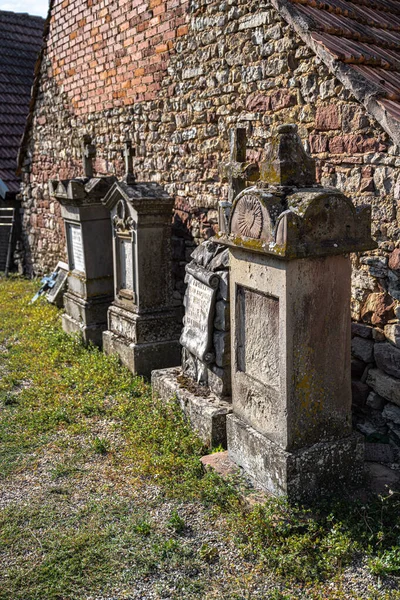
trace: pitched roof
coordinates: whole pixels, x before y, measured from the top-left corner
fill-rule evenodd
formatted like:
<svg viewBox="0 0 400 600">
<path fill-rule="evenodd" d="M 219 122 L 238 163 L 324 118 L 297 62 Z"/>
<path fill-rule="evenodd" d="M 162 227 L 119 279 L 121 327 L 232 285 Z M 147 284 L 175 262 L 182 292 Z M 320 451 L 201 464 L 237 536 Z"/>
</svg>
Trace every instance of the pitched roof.
<svg viewBox="0 0 400 600">
<path fill-rule="evenodd" d="M 18 150 L 24 130 L 29 108 L 34 72 L 34 66 L 42 44 L 44 22 L 44 18 L 10 12 L 0 11 L 0 178 L 7 186 L 10 192 L 19 192 L 19 182 L 16 174 Z"/>
<path fill-rule="evenodd" d="M 396 143 L 400 144 L 400 0 L 272 0 L 272 3 L 282 16 L 323 61 L 334 75 L 341 81 L 380 123 Z"/>
</svg>

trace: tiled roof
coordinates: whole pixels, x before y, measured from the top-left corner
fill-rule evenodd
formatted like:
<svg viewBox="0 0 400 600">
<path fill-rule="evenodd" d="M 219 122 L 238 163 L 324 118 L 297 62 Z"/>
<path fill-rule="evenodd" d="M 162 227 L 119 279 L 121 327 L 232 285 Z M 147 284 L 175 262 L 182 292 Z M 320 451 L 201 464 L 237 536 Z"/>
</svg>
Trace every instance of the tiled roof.
<svg viewBox="0 0 400 600">
<path fill-rule="evenodd" d="M 347 88 L 351 90 L 359 101 L 363 102 L 369 112 L 373 114 L 391 136 L 396 143 L 400 143 L 400 0 L 271 0 L 283 17 L 293 26 L 303 39 L 322 59 L 328 67 Z"/>
<path fill-rule="evenodd" d="M 0 177 L 11 192 L 19 192 L 19 181 L 16 175 L 18 149 L 22 138 L 28 113 L 34 74 L 35 63 L 42 45 L 44 19 L 24 14 L 0 11 Z"/>
</svg>

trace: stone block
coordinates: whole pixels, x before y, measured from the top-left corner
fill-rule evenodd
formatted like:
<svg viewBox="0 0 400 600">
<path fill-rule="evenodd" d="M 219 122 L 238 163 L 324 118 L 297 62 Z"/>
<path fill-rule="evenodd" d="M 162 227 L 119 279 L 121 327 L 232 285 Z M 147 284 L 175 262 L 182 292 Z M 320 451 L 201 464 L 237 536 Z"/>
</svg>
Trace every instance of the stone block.
<svg viewBox="0 0 400 600">
<path fill-rule="evenodd" d="M 366 383 L 377 393 L 388 401 L 400 406 L 400 380 L 390 376 L 378 369 L 370 369 L 368 375 Z"/>
<path fill-rule="evenodd" d="M 373 391 L 371 391 L 368 396 L 366 401 L 366 405 L 370 408 L 374 410 L 382 410 L 386 404 L 386 400 L 380 396 L 380 395 Z"/>
<path fill-rule="evenodd" d="M 364 417 L 358 420 L 355 426 L 356 429 L 366 437 L 367 441 L 371 442 L 375 442 L 379 441 L 386 440 L 388 432 L 387 424 L 385 420 L 379 411 L 379 415 L 371 413 L 368 418 Z"/>
<path fill-rule="evenodd" d="M 365 442 L 365 461 L 369 462 L 388 463 L 392 463 L 394 458 L 394 454 L 393 450 L 389 444 L 379 443 L 371 443 Z"/>
<path fill-rule="evenodd" d="M 361 379 L 366 367 L 366 364 L 362 361 L 358 359 L 352 357 L 351 362 L 351 374 L 352 378 L 357 379 Z"/>
<path fill-rule="evenodd" d="M 378 328 L 373 328 L 372 335 L 373 338 L 375 342 L 381 342 L 386 340 L 386 338 L 383 330 Z"/>
<path fill-rule="evenodd" d="M 400 348 L 398 348 L 389 343 L 379 343 L 375 345 L 374 354 L 376 363 L 378 367 L 386 373 L 400 379 Z"/>
<path fill-rule="evenodd" d="M 394 423 L 399 426 L 400 426 L 400 409 L 397 405 L 390 403 L 388 403 L 384 408 L 382 414 L 383 418 L 387 421 L 390 421 Z"/>
<path fill-rule="evenodd" d="M 103 334 L 103 351 L 107 354 L 116 354 L 120 356 L 121 361 L 132 373 L 139 374 L 150 379 L 151 371 L 155 368 L 161 368 L 166 366 L 177 365 L 180 361 L 181 347 L 178 340 L 173 340 L 139 344 L 134 344 L 127 339 L 117 335 L 111 331 L 105 331 Z"/>
<path fill-rule="evenodd" d="M 389 341 L 393 344 L 398 347 L 400 347 L 400 324 L 390 324 L 385 326 L 384 331 L 386 337 L 388 341 Z"/>
<path fill-rule="evenodd" d="M 358 336 L 362 338 L 371 339 L 372 337 L 372 333 L 373 329 L 371 326 L 360 323 L 356 323 L 354 321 L 351 325 L 351 330 L 352 336 Z"/>
<path fill-rule="evenodd" d="M 364 322 L 374 325 L 384 325 L 391 319 L 394 317 L 394 307 L 395 303 L 389 294 L 384 292 L 380 293 L 370 293 L 361 310 L 361 317 Z"/>
<path fill-rule="evenodd" d="M 232 404 L 222 400 L 204 388 L 204 396 L 201 395 L 203 392 L 199 386 L 192 391 L 185 387 L 184 382 L 178 380 L 182 377 L 182 371 L 179 367 L 170 369 L 156 370 L 152 372 L 151 377 L 153 393 L 163 401 L 167 402 L 175 398 L 189 422 L 209 448 L 220 446 L 226 448 L 227 443 L 226 432 L 226 416 L 232 412 Z"/>
<path fill-rule="evenodd" d="M 387 466 L 379 463 L 370 462 L 365 464 L 367 485 L 369 491 L 378 494 L 382 494 L 386 495 L 389 489 L 394 490 L 398 490 L 400 487 L 399 473 L 391 469 Z"/>
<path fill-rule="evenodd" d="M 367 363 L 373 362 L 374 352 L 374 342 L 371 340 L 363 338 L 357 336 L 352 339 L 351 345 L 351 349 L 353 356 Z"/>
<path fill-rule="evenodd" d="M 317 130 L 327 131 L 331 130 L 340 129 L 340 119 L 338 109 L 335 104 L 331 104 L 331 105 L 317 108 L 315 126 Z"/>
<path fill-rule="evenodd" d="M 212 454 L 204 456 L 200 459 L 201 462 L 206 469 L 211 469 L 215 471 L 223 477 L 229 476 L 238 473 L 239 468 L 231 459 L 227 450 L 223 452 L 216 452 Z"/>
<path fill-rule="evenodd" d="M 397 248 L 393 250 L 393 251 L 390 255 L 388 263 L 389 268 L 392 270 L 397 271 L 400 273 L 400 248 Z"/>
<path fill-rule="evenodd" d="M 351 384 L 352 396 L 352 405 L 361 408 L 365 406 L 366 402 L 370 389 L 368 385 L 358 380 L 352 380 Z"/>
<path fill-rule="evenodd" d="M 229 456 L 246 471 L 247 475 L 264 489 L 276 495 L 287 495 L 291 501 L 306 502 L 314 499 L 339 493 L 345 489 L 360 486 L 363 481 L 364 443 L 361 435 L 354 433 L 347 437 L 331 442 L 322 442 L 293 453 L 287 452 L 240 419 L 230 414 L 227 418 L 227 435 Z"/>
</svg>

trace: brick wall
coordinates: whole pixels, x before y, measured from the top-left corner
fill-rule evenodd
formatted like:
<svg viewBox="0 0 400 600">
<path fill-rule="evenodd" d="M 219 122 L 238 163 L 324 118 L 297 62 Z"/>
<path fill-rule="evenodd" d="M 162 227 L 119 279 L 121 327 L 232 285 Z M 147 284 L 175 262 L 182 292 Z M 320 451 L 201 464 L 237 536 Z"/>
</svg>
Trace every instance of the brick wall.
<svg viewBox="0 0 400 600">
<path fill-rule="evenodd" d="M 89 0 L 65 0 L 55 4 L 51 21 L 48 56 L 51 66 L 49 76 L 53 77 L 58 86 L 62 86 L 69 98 L 75 115 L 130 105 L 136 102 L 154 100 L 161 87 L 161 83 L 167 68 L 170 53 L 177 39 L 187 33 L 187 0 L 121 0 L 117 2 Z"/>
</svg>

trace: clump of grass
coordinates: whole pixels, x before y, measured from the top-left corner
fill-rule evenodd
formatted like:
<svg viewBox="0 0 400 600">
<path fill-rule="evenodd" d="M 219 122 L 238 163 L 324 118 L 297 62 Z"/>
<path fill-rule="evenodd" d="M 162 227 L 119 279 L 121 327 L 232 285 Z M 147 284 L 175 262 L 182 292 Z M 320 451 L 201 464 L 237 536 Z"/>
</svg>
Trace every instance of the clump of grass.
<svg viewBox="0 0 400 600">
<path fill-rule="evenodd" d="M 176 510 L 173 510 L 167 524 L 170 527 L 178 534 L 182 533 L 184 531 L 185 527 L 185 523 L 184 519 L 180 516 Z"/>
<path fill-rule="evenodd" d="M 95 437 L 93 441 L 93 448 L 96 454 L 105 455 L 110 451 L 110 442 L 106 439 Z"/>
<path fill-rule="evenodd" d="M 219 555 L 218 549 L 206 543 L 203 543 L 199 550 L 199 555 L 201 559 L 209 563 L 213 563 L 214 562 L 218 559 Z"/>
<path fill-rule="evenodd" d="M 147 536 L 151 533 L 152 529 L 152 525 L 150 521 L 146 518 L 140 518 L 142 519 L 138 519 L 134 526 L 134 532 L 138 534 L 143 536 Z"/>
</svg>

